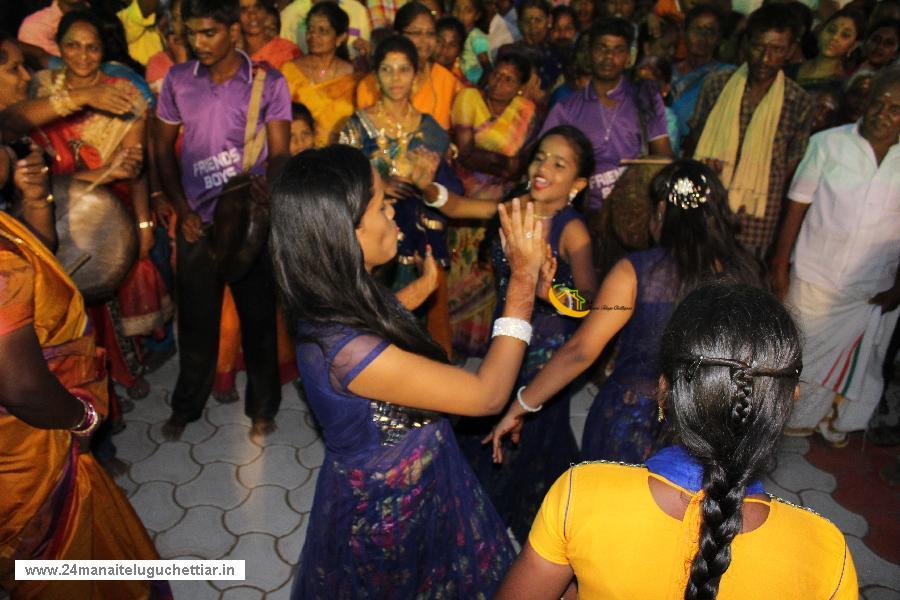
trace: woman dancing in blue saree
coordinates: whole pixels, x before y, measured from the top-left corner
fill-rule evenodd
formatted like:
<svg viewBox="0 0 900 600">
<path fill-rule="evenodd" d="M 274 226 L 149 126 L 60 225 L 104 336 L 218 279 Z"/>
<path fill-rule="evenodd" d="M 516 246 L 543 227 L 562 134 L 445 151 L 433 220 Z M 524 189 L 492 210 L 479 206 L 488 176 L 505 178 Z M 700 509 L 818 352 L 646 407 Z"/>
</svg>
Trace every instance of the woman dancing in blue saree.
<svg viewBox="0 0 900 600">
<path fill-rule="evenodd" d="M 493 344 L 477 373 L 450 366 L 442 349 L 424 333 L 412 315 L 371 274 L 374 268 L 395 258 L 398 230 L 379 175 L 361 152 L 345 145 L 304 152 L 291 160 L 273 184 L 271 245 L 277 277 L 290 322 L 295 326 L 298 365 L 309 403 L 322 430 L 327 452 L 318 479 L 308 530 L 293 589 L 294 598 L 491 598 L 514 555 L 506 529 L 461 453 L 448 421 L 441 413 L 484 416 L 501 410 L 510 392 L 527 345 L 537 277 L 544 258 L 542 225 L 529 204 L 523 217 L 518 202 L 500 212 L 511 275 L 503 318 L 496 321 Z"/>
</svg>

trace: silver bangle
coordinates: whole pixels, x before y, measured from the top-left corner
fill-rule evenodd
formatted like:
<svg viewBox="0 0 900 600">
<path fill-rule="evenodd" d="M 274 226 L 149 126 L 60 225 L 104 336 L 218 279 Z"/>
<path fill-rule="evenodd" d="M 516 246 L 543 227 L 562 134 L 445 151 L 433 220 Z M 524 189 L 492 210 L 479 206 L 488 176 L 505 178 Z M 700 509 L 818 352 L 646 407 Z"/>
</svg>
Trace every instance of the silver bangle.
<svg viewBox="0 0 900 600">
<path fill-rule="evenodd" d="M 543 407 L 543 404 L 536 407 L 532 407 L 525 403 L 522 397 L 522 393 L 526 386 L 522 386 L 517 390 L 516 397 L 517 401 L 520 407 L 527 412 L 531 413 L 535 413 L 540 411 Z"/>
<path fill-rule="evenodd" d="M 447 188 L 441 184 L 436 182 L 431 183 L 437 188 L 438 192 L 437 199 L 433 202 L 424 202 L 428 207 L 438 209 L 442 207 L 447 203 L 449 198 L 449 194 Z"/>
<path fill-rule="evenodd" d="M 532 327 L 530 323 L 522 319 L 510 317 L 501 317 L 494 321 L 492 334 L 492 338 L 500 335 L 512 337 L 521 340 L 527 345 L 530 343 L 532 335 Z"/>
</svg>

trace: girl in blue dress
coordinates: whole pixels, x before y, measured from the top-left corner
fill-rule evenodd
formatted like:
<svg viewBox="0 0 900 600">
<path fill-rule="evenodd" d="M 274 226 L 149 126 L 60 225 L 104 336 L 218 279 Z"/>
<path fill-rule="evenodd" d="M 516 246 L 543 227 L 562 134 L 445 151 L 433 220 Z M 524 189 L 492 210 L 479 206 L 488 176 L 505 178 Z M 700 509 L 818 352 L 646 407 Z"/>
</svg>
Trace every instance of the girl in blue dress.
<svg viewBox="0 0 900 600">
<path fill-rule="evenodd" d="M 587 416 L 581 450 L 583 458 L 641 463 L 661 446 L 662 420 L 658 419 L 655 395 L 659 373 L 658 355 L 661 336 L 676 302 L 704 281 L 722 279 L 759 285 L 760 267 L 734 239 L 733 217 L 727 205 L 727 193 L 713 171 L 707 165 L 684 158 L 667 166 L 650 182 L 651 206 L 650 233 L 657 244 L 647 250 L 632 253 L 617 263 L 603 281 L 590 313 L 565 345 L 561 347 L 521 394 L 524 402 L 531 407 L 539 407 L 591 365 L 613 337 L 619 334 L 612 373 L 597 394 Z M 525 412 L 518 404 L 512 404 L 493 434 L 495 448 L 508 432 L 515 431 Z"/>
<path fill-rule="evenodd" d="M 543 226 L 530 203 L 523 212 L 517 201 L 500 215 L 511 273 L 503 319 L 495 322 L 495 338 L 479 371 L 472 373 L 449 365 L 441 348 L 427 336 L 410 313 L 371 275 L 373 269 L 395 258 L 398 230 L 392 205 L 385 202 L 384 185 L 364 154 L 348 146 L 334 146 L 305 152 L 291 159 L 272 186 L 271 245 L 275 269 L 290 322 L 296 325 L 297 359 L 309 403 L 322 430 L 326 450 L 293 589 L 294 598 L 491 598 L 514 555 L 506 528 L 463 457 L 444 413 L 479 416 L 497 413 L 505 403 L 526 350 L 537 277 L 544 259 Z"/>
<path fill-rule="evenodd" d="M 552 258 L 537 291 L 537 302 L 532 316 L 533 338 L 516 380 L 515 391 L 527 385 L 576 330 L 579 319 L 559 313 L 550 302 L 550 282 L 576 291 L 589 303 L 597 287 L 589 234 L 583 217 L 571 204 L 586 187 L 593 168 L 593 150 L 590 142 L 580 130 L 570 126 L 560 126 L 547 131 L 539 141 L 528 167 L 529 199 L 535 202 L 535 214 L 547 224 L 544 229 Z M 570 394 L 567 386 L 539 412 L 524 420 L 520 443 L 505 445 L 502 463 L 494 463 L 491 447 L 481 443 L 495 422 L 494 418 L 466 419 L 457 428 L 463 450 L 502 517 L 520 542 L 524 543 L 544 496 L 551 485 L 579 457 L 578 447 L 571 429 L 569 416 Z M 503 301 L 509 282 L 510 270 L 499 243 L 494 243 L 491 251 L 498 299 L 498 312 L 504 310 Z M 514 392 L 509 402 L 517 403 Z"/>
</svg>

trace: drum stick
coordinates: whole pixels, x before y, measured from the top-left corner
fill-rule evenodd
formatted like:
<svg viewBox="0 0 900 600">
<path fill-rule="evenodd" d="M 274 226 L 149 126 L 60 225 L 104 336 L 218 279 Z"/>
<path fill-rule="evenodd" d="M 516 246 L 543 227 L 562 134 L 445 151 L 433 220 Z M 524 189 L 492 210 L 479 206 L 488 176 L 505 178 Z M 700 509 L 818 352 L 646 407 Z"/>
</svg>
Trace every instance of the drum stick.
<svg viewBox="0 0 900 600">
<path fill-rule="evenodd" d="M 649 157 L 647 158 L 623 159 L 620 160 L 620 165 L 669 165 L 674 159 L 666 157 L 654 158 Z"/>
<path fill-rule="evenodd" d="M 91 254 L 85 253 L 80 256 L 67 271 L 67 276 L 71 277 L 92 258 Z"/>
<path fill-rule="evenodd" d="M 94 190 L 97 186 L 102 184 L 110 173 L 121 163 L 121 160 L 111 162 L 110 164 L 100 177 L 96 179 L 86 188 L 85 193 L 88 193 Z M 131 127 L 135 120 L 130 120 L 121 135 L 123 139 Z"/>
</svg>

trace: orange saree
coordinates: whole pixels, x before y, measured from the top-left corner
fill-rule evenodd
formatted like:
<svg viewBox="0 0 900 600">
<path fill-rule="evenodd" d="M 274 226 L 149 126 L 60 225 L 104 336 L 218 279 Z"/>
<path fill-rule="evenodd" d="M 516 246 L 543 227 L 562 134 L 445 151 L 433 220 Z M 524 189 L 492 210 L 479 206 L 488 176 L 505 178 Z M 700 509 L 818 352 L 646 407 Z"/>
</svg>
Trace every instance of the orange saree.
<svg viewBox="0 0 900 600">
<path fill-rule="evenodd" d="M 35 429 L 0 408 L 0 547 L 0 586 L 17 599 L 122 598 L 172 598 L 167 582 L 129 581 L 15 581 L 14 576 L 15 559 L 159 559 L 155 546 L 125 496 L 89 453 L 80 453 L 69 430 Z M 107 383 L 102 354 L 96 348 L 81 295 L 49 251 L 20 222 L 0 212 L 0 337 L 27 325 L 33 327 L 50 370 L 66 388 L 94 398 L 98 413 L 107 414 Z"/>
</svg>

